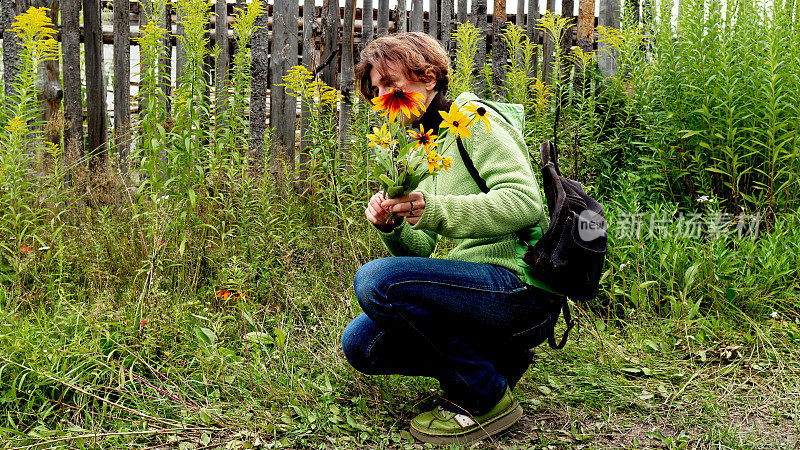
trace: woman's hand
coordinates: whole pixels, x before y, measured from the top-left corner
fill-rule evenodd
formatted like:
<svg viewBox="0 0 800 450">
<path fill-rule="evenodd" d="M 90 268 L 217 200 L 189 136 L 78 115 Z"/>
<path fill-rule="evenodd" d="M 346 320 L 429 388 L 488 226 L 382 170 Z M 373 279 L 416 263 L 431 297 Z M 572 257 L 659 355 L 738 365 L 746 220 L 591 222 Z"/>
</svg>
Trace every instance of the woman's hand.
<svg viewBox="0 0 800 450">
<path fill-rule="evenodd" d="M 425 204 L 424 194 L 417 192 L 412 192 L 411 194 L 391 199 L 385 198 L 380 204 L 382 208 L 390 212 L 396 216 L 404 218 L 408 223 L 413 225 L 417 223 L 424 212 Z"/>
<path fill-rule="evenodd" d="M 395 225 L 396 217 L 392 215 L 388 209 L 382 206 L 382 202 L 386 201 L 387 199 L 383 191 L 379 191 L 373 195 L 369 202 L 365 211 L 366 218 L 372 223 L 377 226 L 386 226 Z"/>
</svg>

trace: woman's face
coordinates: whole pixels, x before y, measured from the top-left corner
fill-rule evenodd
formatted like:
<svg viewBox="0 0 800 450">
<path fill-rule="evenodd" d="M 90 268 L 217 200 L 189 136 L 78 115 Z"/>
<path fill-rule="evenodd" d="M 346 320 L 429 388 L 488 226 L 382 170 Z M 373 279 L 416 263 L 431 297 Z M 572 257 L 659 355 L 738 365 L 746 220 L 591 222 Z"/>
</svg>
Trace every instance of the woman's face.
<svg viewBox="0 0 800 450">
<path fill-rule="evenodd" d="M 373 66 L 370 72 L 371 85 L 377 90 L 377 96 L 384 95 L 392 89 L 400 89 L 405 91 L 422 93 L 425 97 L 425 108 L 429 106 L 435 95 L 434 88 L 436 84 L 436 80 L 432 78 L 428 81 L 414 81 L 407 78 L 406 71 L 400 64 L 391 61 L 386 63 L 381 67 Z M 412 122 L 418 117 L 406 118 L 403 115 L 405 125 Z"/>
</svg>

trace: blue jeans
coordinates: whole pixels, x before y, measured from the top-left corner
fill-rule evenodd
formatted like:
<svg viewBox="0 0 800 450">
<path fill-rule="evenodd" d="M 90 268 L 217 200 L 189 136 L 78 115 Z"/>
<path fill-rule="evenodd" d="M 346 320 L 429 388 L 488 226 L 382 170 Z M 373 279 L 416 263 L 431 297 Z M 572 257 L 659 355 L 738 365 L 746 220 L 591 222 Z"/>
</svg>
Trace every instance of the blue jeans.
<svg viewBox="0 0 800 450">
<path fill-rule="evenodd" d="M 514 273 L 504 268 L 487 264 L 418 257 L 390 257 L 371 261 L 360 268 L 354 279 L 355 296 L 364 312 L 353 320 L 344 331 L 342 339 L 343 351 L 349 363 L 360 372 L 373 375 L 396 374 L 437 378 L 450 403 L 441 405 L 453 411 L 478 415 L 488 412 L 501 398 L 507 386 L 513 387 L 527 369 L 532 357 L 529 349 L 543 342 L 551 332 L 559 315 L 562 297 L 523 284 Z"/>
</svg>

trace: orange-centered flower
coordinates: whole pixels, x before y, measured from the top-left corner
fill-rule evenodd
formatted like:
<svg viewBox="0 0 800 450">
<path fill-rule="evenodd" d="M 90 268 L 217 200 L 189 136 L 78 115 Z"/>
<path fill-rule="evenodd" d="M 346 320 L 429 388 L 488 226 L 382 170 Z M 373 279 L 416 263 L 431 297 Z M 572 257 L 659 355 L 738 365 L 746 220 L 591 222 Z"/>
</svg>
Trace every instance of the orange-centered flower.
<svg viewBox="0 0 800 450">
<path fill-rule="evenodd" d="M 421 145 L 426 151 L 432 148 L 437 146 L 438 144 L 436 140 L 438 136 L 432 134 L 432 129 L 425 132 L 421 124 L 419 133 L 415 130 L 408 130 L 408 134 L 417 142 L 413 150 L 413 151 L 417 151 Z"/>
<path fill-rule="evenodd" d="M 458 137 L 469 138 L 471 137 L 471 133 L 467 127 L 468 127 L 470 121 L 464 113 L 460 111 L 457 105 L 452 103 L 449 112 L 439 111 L 439 112 L 443 119 L 442 127 L 447 128 L 449 132 L 456 134 Z"/>
<path fill-rule="evenodd" d="M 477 106 L 471 102 L 468 102 L 464 107 L 465 110 L 473 114 L 475 119 L 478 119 L 482 121 L 485 127 L 487 132 L 491 132 L 491 127 L 490 123 L 488 119 L 488 112 L 486 108 L 482 106 Z"/>
<path fill-rule="evenodd" d="M 427 155 L 428 157 L 427 164 L 428 162 L 428 169 L 431 174 L 436 170 L 440 169 L 439 165 L 442 158 L 441 156 L 437 155 L 435 149 L 429 150 Z"/>
<path fill-rule="evenodd" d="M 410 118 L 414 115 L 419 115 L 425 110 L 424 105 L 425 97 L 422 93 L 410 91 L 404 91 L 400 89 L 393 89 L 384 95 L 372 99 L 373 106 L 373 110 L 382 112 L 381 117 L 388 115 L 390 122 L 394 122 L 398 114 L 402 113 L 405 117 Z"/>
</svg>

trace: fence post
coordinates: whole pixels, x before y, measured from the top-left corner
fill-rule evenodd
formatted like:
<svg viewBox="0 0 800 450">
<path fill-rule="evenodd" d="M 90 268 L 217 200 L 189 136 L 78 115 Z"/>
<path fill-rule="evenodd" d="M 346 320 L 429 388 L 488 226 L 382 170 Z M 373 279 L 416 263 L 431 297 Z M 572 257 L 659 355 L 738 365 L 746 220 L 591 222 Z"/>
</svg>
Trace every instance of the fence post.
<svg viewBox="0 0 800 450">
<path fill-rule="evenodd" d="M 614 28 L 620 28 L 620 5 L 619 0 L 600 0 L 599 7 L 598 25 Z M 617 71 L 617 52 L 607 43 L 599 43 L 598 48 L 598 65 L 602 73 L 607 77 L 615 75 Z"/>
<path fill-rule="evenodd" d="M 352 111 L 354 94 L 353 90 L 354 84 L 354 65 L 353 42 L 355 11 L 355 0 L 346 0 L 345 2 L 342 45 L 340 90 L 342 97 L 340 105 L 339 126 L 339 140 L 341 164 L 340 171 L 347 171 L 350 167 L 350 151 L 351 147 L 350 126 L 350 122 Z"/>
<path fill-rule="evenodd" d="M 64 167 L 77 167 L 84 156 L 83 117 L 83 108 L 81 86 L 80 39 L 80 30 L 79 26 L 81 9 L 81 2 L 77 0 L 62 0 L 62 52 L 64 102 L 65 114 L 65 153 Z"/>
<path fill-rule="evenodd" d="M 223 117 L 227 108 L 227 75 L 229 60 L 227 16 L 227 0 L 217 0 L 215 12 L 216 16 L 215 23 L 215 40 L 219 51 L 216 62 L 215 69 L 215 120 L 216 128 L 219 129 L 225 125 Z M 296 38 L 296 29 L 295 31 L 295 40 Z"/>
<path fill-rule="evenodd" d="M 458 4 L 457 21 L 461 24 L 465 23 L 468 19 L 467 12 L 467 0 L 458 0 Z"/>
<path fill-rule="evenodd" d="M 503 38 L 506 28 L 506 21 L 507 17 L 506 10 L 506 0 L 494 0 L 494 5 L 492 30 L 492 62 L 493 82 L 494 86 L 493 95 L 496 99 L 502 99 L 505 95 L 505 67 L 507 59 L 507 52 L 505 42 Z"/>
<path fill-rule="evenodd" d="M 311 115 L 310 105 L 305 101 L 301 102 L 300 137 L 298 179 L 295 185 L 295 191 L 303 196 L 310 187 L 310 173 L 311 155 L 308 149 L 313 145 L 308 132 L 309 122 Z M 307 69 L 313 73 L 315 69 L 315 44 L 313 28 L 315 21 L 315 4 L 314 0 L 304 0 L 303 9 L 303 38 L 302 65 Z"/>
<path fill-rule="evenodd" d="M 274 4 L 272 54 L 270 60 L 271 83 L 270 96 L 270 127 L 275 130 L 271 141 L 270 155 L 272 164 L 271 170 L 276 178 L 280 193 L 285 187 L 284 170 L 288 171 L 294 183 L 294 155 L 297 100 L 286 93 L 285 87 L 278 85 L 283 83 L 283 77 L 291 67 L 297 64 L 298 55 L 297 28 L 299 3 L 290 1 Z"/>
<path fill-rule="evenodd" d="M 269 16 L 269 5 L 265 4 L 263 10 L 254 23 L 255 28 L 251 41 L 251 100 L 249 120 L 250 130 L 249 137 L 248 160 L 252 174 L 258 178 L 263 174 L 264 164 L 264 144 L 266 128 L 266 98 L 268 86 L 268 60 L 269 32 L 268 28 Z"/>
<path fill-rule="evenodd" d="M 539 36 L 540 34 L 538 28 L 540 16 L 539 5 L 539 0 L 528 0 L 527 32 L 527 34 L 529 41 L 533 42 L 538 46 L 540 41 Z M 538 56 L 539 52 L 537 50 L 533 55 L 531 65 L 532 73 L 528 75 L 535 78 L 538 78 L 538 64 L 539 60 Z"/>
<path fill-rule="evenodd" d="M 404 33 L 408 31 L 407 16 L 406 0 L 397 0 L 396 28 L 396 32 L 400 33 Z"/>
<path fill-rule="evenodd" d="M 40 65 L 38 72 L 40 118 L 45 124 L 50 123 L 57 119 L 61 110 L 61 102 L 63 94 L 60 78 L 60 70 L 59 63 L 56 59 L 46 61 Z M 45 7 L 49 9 L 48 16 L 53 24 L 52 28 L 56 31 L 58 30 L 59 2 L 55 0 L 36 0 L 29 6 Z M 49 142 L 60 146 L 61 141 L 60 130 L 50 126 L 43 126 L 44 139 Z M 52 156 L 49 152 L 43 155 L 48 167 L 52 162 Z"/>
<path fill-rule="evenodd" d="M 566 27 L 564 35 L 560 44 L 561 50 L 563 55 L 567 55 L 573 44 L 573 36 L 575 28 L 574 5 L 574 0 L 562 0 L 562 17 L 566 19 L 570 19 L 570 23 Z M 562 58 L 562 80 L 568 79 L 570 69 L 573 64 L 569 58 Z"/>
<path fill-rule="evenodd" d="M 101 184 L 105 183 L 109 164 L 108 157 L 107 132 L 106 86 L 103 63 L 100 0 L 84 0 L 83 4 L 84 30 L 85 66 L 86 76 L 87 120 L 88 137 L 87 142 L 90 156 L 89 163 L 90 175 L 93 179 L 93 183 L 97 188 Z"/>
<path fill-rule="evenodd" d="M 130 124 L 130 0 L 114 0 L 113 7 L 113 15 L 114 47 L 113 56 L 114 78 L 114 130 L 115 152 L 118 156 L 120 169 L 122 173 L 123 179 L 127 179 L 129 170 L 128 161 L 129 156 Z"/>
<path fill-rule="evenodd" d="M 424 32 L 424 17 L 423 0 L 412 0 L 411 7 L 410 17 L 411 27 L 412 32 L 418 31 L 419 32 Z"/>
<path fill-rule="evenodd" d="M 171 77 L 172 67 L 171 63 L 172 59 L 171 43 L 172 37 L 172 6 L 171 2 L 166 2 L 163 7 L 162 16 L 160 20 L 166 31 L 162 39 L 162 46 L 163 50 L 159 62 L 158 73 L 164 107 L 167 114 L 171 111 L 171 92 L 172 86 Z"/>
<path fill-rule="evenodd" d="M 337 71 L 337 58 L 339 43 L 339 25 L 340 21 L 339 14 L 338 0 L 325 0 L 322 9 L 322 19 L 323 41 L 324 49 L 321 64 L 324 68 L 322 72 L 322 79 L 328 86 L 337 87 L 336 77 Z"/>
<path fill-rule="evenodd" d="M 388 34 L 389 22 L 389 0 L 378 0 L 378 37 L 384 36 Z"/>
<path fill-rule="evenodd" d="M 373 0 L 364 0 L 362 11 L 362 32 L 361 47 L 362 49 L 374 38 L 374 27 L 373 14 L 374 16 Z"/>
<path fill-rule="evenodd" d="M 551 79 L 554 59 L 554 45 L 553 38 L 546 30 L 543 34 L 543 58 L 542 79 L 543 83 L 552 85 L 553 83 Z M 555 0 L 546 0 L 546 11 L 555 14 Z"/>
<path fill-rule="evenodd" d="M 186 61 L 186 50 L 182 39 L 185 35 L 184 27 L 185 13 L 183 8 L 177 6 L 176 46 L 176 86 L 180 83 L 182 78 Z"/>
<path fill-rule="evenodd" d="M 482 98 L 487 88 L 483 73 L 486 60 L 487 44 L 488 38 L 483 42 L 479 42 L 478 48 L 476 54 L 475 69 L 473 74 L 475 81 L 475 94 Z M 475 25 L 478 30 L 484 32 L 488 31 L 487 26 L 487 0 L 473 0 L 472 7 L 472 13 L 475 18 Z"/>
<path fill-rule="evenodd" d="M 579 12 L 577 28 L 577 45 L 585 52 L 591 52 L 593 48 L 594 36 L 595 4 L 594 0 L 579 0 Z"/>
</svg>

